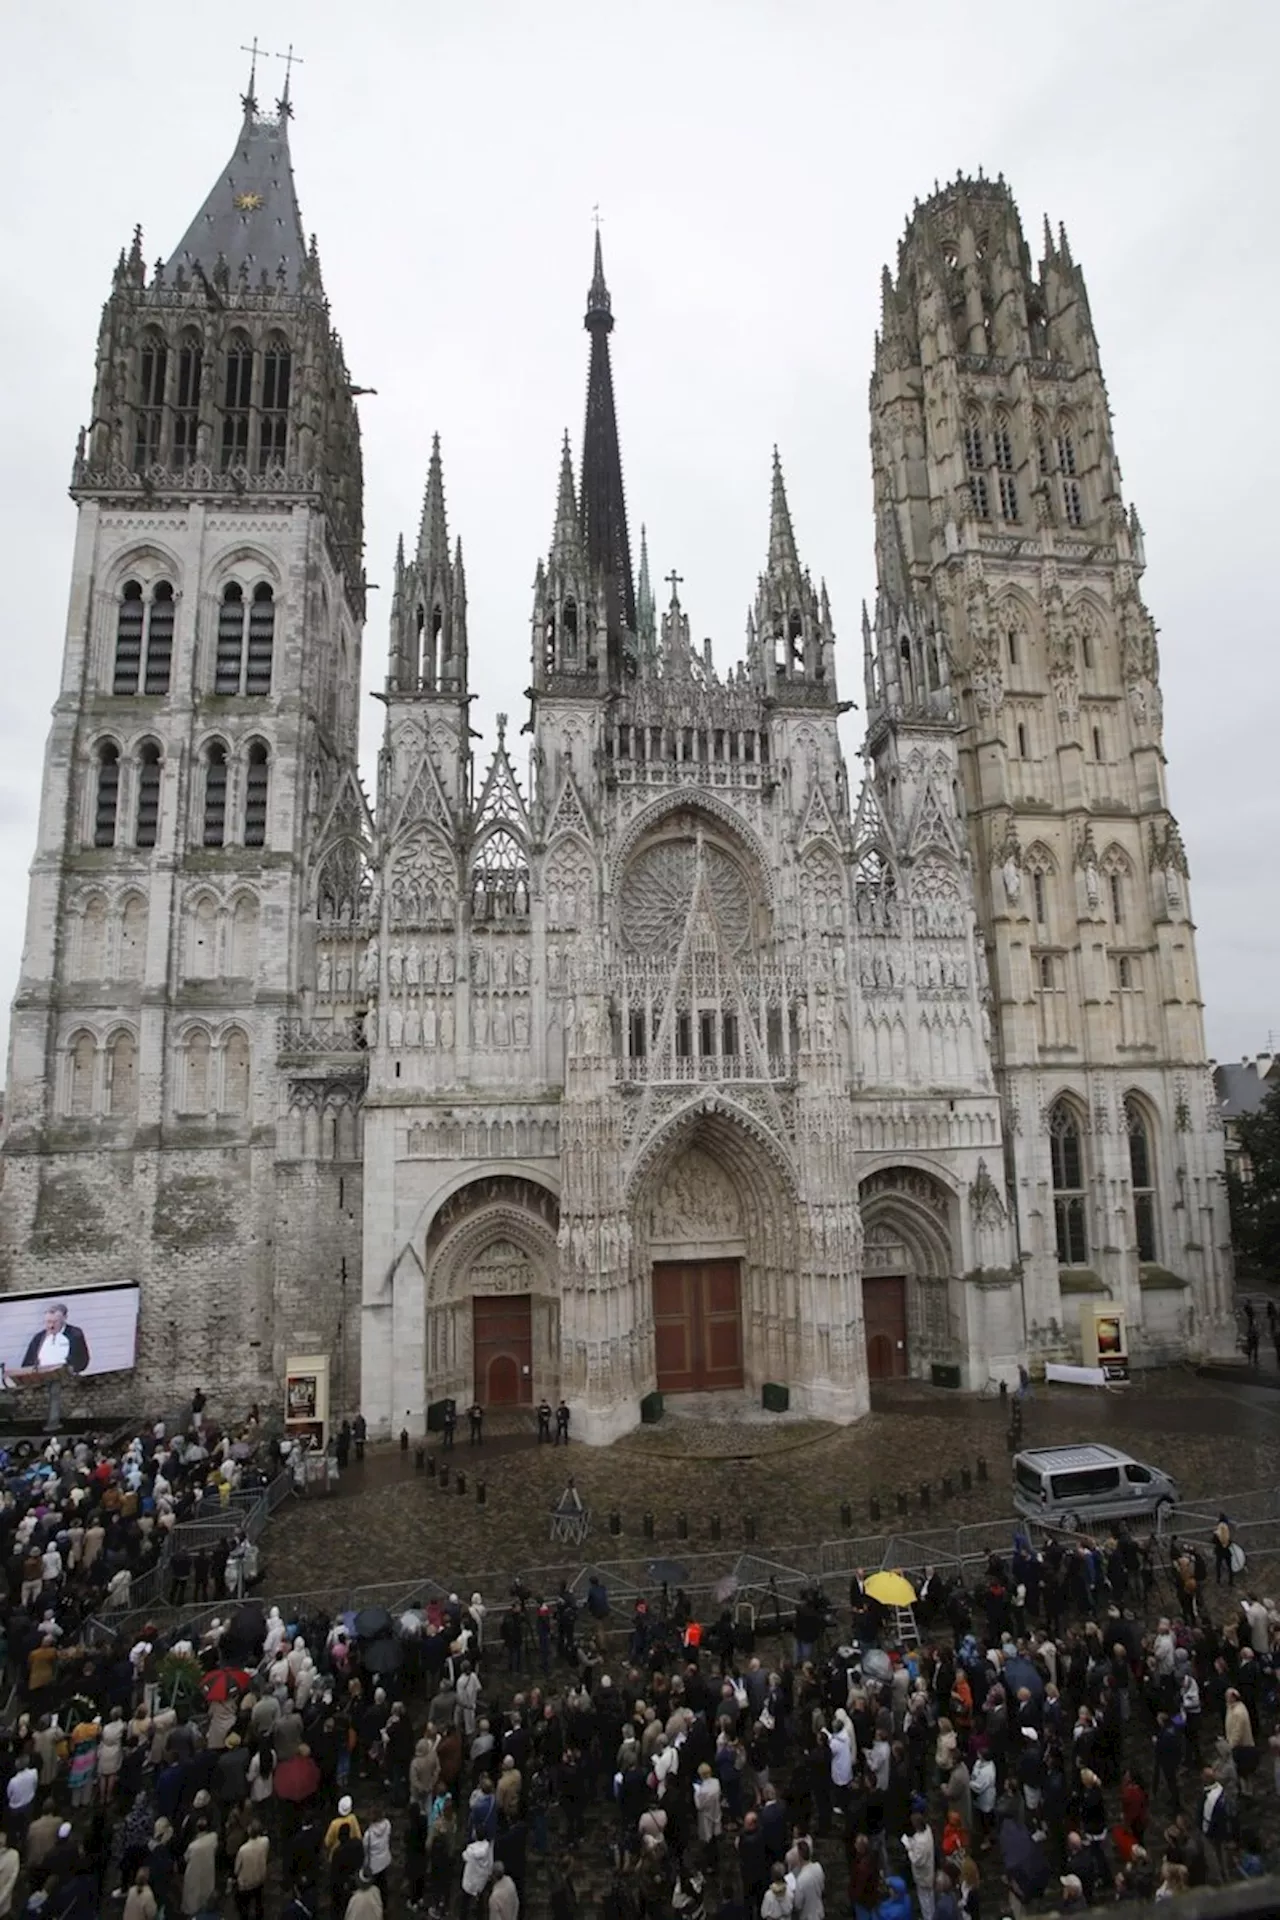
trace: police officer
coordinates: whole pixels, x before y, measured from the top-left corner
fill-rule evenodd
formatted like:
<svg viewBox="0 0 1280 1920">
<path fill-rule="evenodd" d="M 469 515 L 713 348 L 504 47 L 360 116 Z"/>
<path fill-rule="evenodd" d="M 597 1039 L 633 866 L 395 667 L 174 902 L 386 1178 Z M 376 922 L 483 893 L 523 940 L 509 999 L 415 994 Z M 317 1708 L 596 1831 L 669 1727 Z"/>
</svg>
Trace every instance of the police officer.
<svg viewBox="0 0 1280 1920">
<path fill-rule="evenodd" d="M 544 1397 L 537 1408 L 538 1428 L 538 1444 L 545 1442 L 550 1443 L 552 1439 L 551 1427 L 552 1411 L 550 1404 Z"/>
</svg>

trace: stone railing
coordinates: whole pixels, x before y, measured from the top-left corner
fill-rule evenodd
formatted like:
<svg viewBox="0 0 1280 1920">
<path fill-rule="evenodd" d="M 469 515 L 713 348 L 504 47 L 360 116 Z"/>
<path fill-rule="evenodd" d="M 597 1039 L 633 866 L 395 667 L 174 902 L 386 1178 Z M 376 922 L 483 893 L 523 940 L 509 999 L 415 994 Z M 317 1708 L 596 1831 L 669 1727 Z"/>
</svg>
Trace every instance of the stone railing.
<svg viewBox="0 0 1280 1920">
<path fill-rule="evenodd" d="M 712 1083 L 730 1085 L 737 1083 L 785 1083 L 795 1078 L 795 1067 L 779 1054 L 754 1058 L 748 1055 L 691 1057 L 660 1057 L 655 1055 L 623 1058 L 617 1062 L 617 1079 L 624 1084 L 669 1084 Z"/>
<path fill-rule="evenodd" d="M 305 1056 L 364 1053 L 367 1049 L 363 1017 L 340 1018 L 331 1020 L 286 1017 L 279 1020 L 277 1030 L 278 1052 L 282 1055 Z"/>
</svg>

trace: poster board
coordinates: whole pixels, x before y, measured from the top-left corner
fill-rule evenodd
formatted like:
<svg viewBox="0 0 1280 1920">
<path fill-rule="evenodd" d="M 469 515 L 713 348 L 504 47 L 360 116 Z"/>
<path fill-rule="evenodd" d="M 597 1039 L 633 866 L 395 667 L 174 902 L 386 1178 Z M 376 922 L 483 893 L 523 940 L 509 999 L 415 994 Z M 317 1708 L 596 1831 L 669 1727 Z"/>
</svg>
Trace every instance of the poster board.
<svg viewBox="0 0 1280 1920">
<path fill-rule="evenodd" d="M 291 1355 L 286 1361 L 284 1390 L 285 1432 L 292 1439 L 310 1438 L 313 1446 L 322 1452 L 327 1445 L 329 1420 L 329 1359 L 326 1354 Z"/>
<path fill-rule="evenodd" d="M 1126 1313 L 1124 1309 L 1112 1301 L 1101 1302 L 1090 1300 L 1081 1304 L 1082 1347 L 1084 1366 L 1100 1368 L 1108 1383 L 1129 1380 L 1129 1360 Z"/>
</svg>

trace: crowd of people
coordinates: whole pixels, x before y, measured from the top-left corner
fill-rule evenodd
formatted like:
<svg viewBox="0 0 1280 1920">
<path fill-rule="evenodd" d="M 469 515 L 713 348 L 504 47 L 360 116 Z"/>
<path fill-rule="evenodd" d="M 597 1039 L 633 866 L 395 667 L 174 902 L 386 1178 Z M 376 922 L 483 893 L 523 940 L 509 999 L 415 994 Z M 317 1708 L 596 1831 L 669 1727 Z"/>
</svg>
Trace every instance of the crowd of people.
<svg viewBox="0 0 1280 1920">
<path fill-rule="evenodd" d="M 290 1619 L 267 1605 L 234 1600 L 213 1617 L 182 1611 L 115 1638 L 86 1623 L 107 1621 L 113 1582 L 155 1563 L 166 1534 L 249 1470 L 244 1437 L 229 1444 L 198 1408 L 181 1436 L 153 1427 L 113 1450 L 77 1440 L 6 1482 L 0 1512 L 8 1579 L 2 1626 L 15 1697 L 0 1733 L 0 1920 L 211 1919 L 233 1906 L 240 1920 L 384 1920 L 399 1913 L 514 1920 L 531 1910 L 615 1920 L 967 1920 L 1123 1903 L 1264 1870 L 1280 1785 L 1277 1685 L 1280 1612 L 1236 1578 L 1230 1539 L 1165 1551 L 1130 1536 L 1036 1549 L 1019 1536 L 968 1584 L 927 1573 L 906 1645 L 857 1577 L 838 1608 L 815 1590 L 759 1640 L 748 1610 L 727 1604 L 702 1617 L 678 1588 L 615 1612 L 598 1577 L 584 1595 L 455 1596 L 403 1614 Z M 171 1552 L 168 1565 L 180 1610 L 216 1593 L 219 1574 Z"/>
</svg>

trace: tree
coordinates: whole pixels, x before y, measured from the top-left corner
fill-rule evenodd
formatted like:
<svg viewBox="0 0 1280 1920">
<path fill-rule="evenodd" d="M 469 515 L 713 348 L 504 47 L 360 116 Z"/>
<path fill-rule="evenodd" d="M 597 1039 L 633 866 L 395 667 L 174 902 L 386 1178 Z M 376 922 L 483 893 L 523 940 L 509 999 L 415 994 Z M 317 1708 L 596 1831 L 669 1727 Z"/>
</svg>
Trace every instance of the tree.
<svg viewBox="0 0 1280 1920">
<path fill-rule="evenodd" d="M 1256 1275 L 1280 1273 L 1280 1087 L 1271 1089 L 1257 1111 L 1242 1114 L 1234 1121 L 1240 1151 L 1228 1157 L 1227 1180 L 1233 1245 L 1245 1268 Z"/>
</svg>

